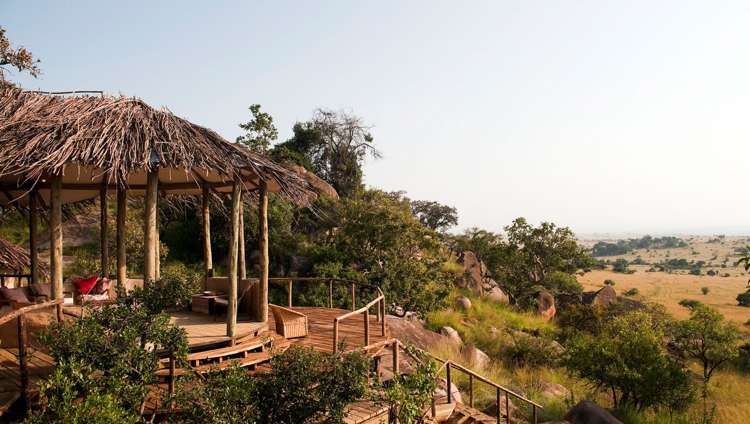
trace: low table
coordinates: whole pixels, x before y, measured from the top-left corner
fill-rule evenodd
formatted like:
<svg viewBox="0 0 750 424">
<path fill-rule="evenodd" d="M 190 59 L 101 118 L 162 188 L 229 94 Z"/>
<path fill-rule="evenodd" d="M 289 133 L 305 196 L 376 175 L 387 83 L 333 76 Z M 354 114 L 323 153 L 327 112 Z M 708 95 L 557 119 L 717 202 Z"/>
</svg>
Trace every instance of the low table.
<svg viewBox="0 0 750 424">
<path fill-rule="evenodd" d="M 214 314 L 214 303 L 216 298 L 222 297 L 226 295 L 225 293 L 217 293 L 213 295 L 209 295 L 199 294 L 193 295 L 191 299 L 192 311 L 207 314 Z"/>
</svg>

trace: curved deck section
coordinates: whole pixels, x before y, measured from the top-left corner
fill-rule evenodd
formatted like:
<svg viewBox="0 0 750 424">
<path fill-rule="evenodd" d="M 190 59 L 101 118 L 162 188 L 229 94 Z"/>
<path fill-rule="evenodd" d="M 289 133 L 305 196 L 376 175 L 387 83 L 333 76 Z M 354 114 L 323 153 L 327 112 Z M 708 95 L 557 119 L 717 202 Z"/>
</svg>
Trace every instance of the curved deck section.
<svg viewBox="0 0 750 424">
<path fill-rule="evenodd" d="M 186 329 L 189 347 L 191 351 L 216 347 L 226 346 L 232 338 L 226 336 L 227 325 L 226 322 L 226 316 L 221 317 L 216 321 L 214 321 L 214 316 L 206 314 L 184 310 L 177 312 L 170 312 L 171 318 L 170 322 Z M 249 316 L 239 315 L 236 328 L 236 338 L 239 339 L 253 336 L 269 328 L 268 324 L 250 321 Z"/>
</svg>

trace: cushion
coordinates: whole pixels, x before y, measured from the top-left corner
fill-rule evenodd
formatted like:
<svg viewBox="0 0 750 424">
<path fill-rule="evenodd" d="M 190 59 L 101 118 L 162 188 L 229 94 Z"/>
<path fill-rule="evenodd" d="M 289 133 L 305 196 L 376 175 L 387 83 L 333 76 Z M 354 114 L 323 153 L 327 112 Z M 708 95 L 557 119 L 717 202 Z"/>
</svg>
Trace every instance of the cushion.
<svg viewBox="0 0 750 424">
<path fill-rule="evenodd" d="M 85 303 L 93 301 L 100 301 L 109 300 L 109 298 L 108 294 L 97 294 L 93 295 L 83 295 L 82 298 L 83 302 Z"/>
<path fill-rule="evenodd" d="M 79 280 L 74 280 L 74 284 L 75 283 L 79 292 L 83 294 L 88 294 L 97 283 L 98 278 L 95 274 L 94 276 Z"/>
<path fill-rule="evenodd" d="M 107 294 L 108 296 L 111 285 L 112 284 L 110 280 L 106 279 L 103 278 L 97 282 L 97 286 L 96 293 L 101 295 L 106 294 Z"/>
<path fill-rule="evenodd" d="M 51 284 L 29 284 L 29 288 L 32 294 L 36 296 L 43 295 L 47 296 L 48 299 L 51 299 L 52 295 L 51 294 Z"/>
<path fill-rule="evenodd" d="M 0 293 L 4 298 L 8 300 L 12 300 L 21 303 L 30 303 L 29 299 L 26 296 L 20 289 L 11 289 L 3 287 L 0 289 Z"/>
</svg>

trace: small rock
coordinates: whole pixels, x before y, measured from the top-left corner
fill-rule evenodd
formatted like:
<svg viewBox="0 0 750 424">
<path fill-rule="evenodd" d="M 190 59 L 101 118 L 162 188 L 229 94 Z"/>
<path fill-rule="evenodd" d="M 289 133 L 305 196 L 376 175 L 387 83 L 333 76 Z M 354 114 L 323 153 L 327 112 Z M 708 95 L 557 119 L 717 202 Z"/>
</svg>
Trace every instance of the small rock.
<svg viewBox="0 0 750 424">
<path fill-rule="evenodd" d="M 438 378 L 437 381 L 438 384 L 435 393 L 438 396 L 447 396 L 446 388 L 447 386 L 447 381 L 442 378 Z M 456 385 L 451 381 L 451 387 L 450 391 L 451 391 L 452 402 L 464 403 L 462 401 L 461 395 Z"/>
<path fill-rule="evenodd" d="M 490 357 L 486 354 L 477 348 L 473 343 L 469 342 L 462 347 L 461 352 L 462 356 L 466 359 L 468 363 L 484 368 L 490 364 Z"/>
<path fill-rule="evenodd" d="M 507 301 L 507 297 L 499 287 L 495 286 L 485 294 L 493 301 L 502 302 Z"/>
<path fill-rule="evenodd" d="M 464 296 L 456 296 L 455 301 L 459 307 L 460 307 L 467 310 L 471 308 L 472 305 L 471 300 Z"/>
<path fill-rule="evenodd" d="M 492 326 L 491 326 L 489 330 L 489 336 L 490 340 L 494 340 L 498 338 L 500 333 L 500 332 L 496 327 Z"/>
<path fill-rule="evenodd" d="M 559 343 L 556 341 L 551 341 L 548 346 L 551 350 L 555 351 L 558 354 L 562 354 L 565 352 L 565 348 Z"/>
<path fill-rule="evenodd" d="M 506 411 L 506 396 L 500 396 L 500 412 L 502 416 L 507 417 L 508 415 L 508 411 L 510 412 L 510 416 L 512 417 L 517 415 L 518 409 L 516 405 L 511 401 L 513 400 L 508 399 L 508 406 Z M 483 412 L 488 415 L 493 417 L 497 417 L 497 402 L 495 401 L 490 404 Z"/>
<path fill-rule="evenodd" d="M 442 327 L 438 332 L 443 335 L 448 337 L 452 343 L 461 346 L 463 342 L 458 332 L 450 326 L 445 326 L 447 327 Z"/>
<path fill-rule="evenodd" d="M 545 381 L 541 381 L 537 384 L 542 395 L 549 398 L 566 397 L 570 396 L 571 394 L 569 390 L 560 384 Z"/>
</svg>

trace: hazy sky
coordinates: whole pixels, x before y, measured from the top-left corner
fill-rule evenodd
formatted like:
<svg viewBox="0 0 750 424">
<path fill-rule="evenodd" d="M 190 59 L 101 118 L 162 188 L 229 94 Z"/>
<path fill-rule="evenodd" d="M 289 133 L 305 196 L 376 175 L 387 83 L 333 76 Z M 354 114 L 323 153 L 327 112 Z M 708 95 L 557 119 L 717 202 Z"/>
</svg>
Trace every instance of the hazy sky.
<svg viewBox="0 0 750 424">
<path fill-rule="evenodd" d="M 50 91 L 95 90 L 141 97 L 154 107 L 166 106 L 176 114 L 213 129 L 231 141 L 243 132 L 236 124 L 252 119 L 248 106 L 257 102 L 274 117 L 281 142 L 291 136 L 293 123 L 309 118 L 314 107 L 350 108 L 373 126 L 372 133 L 385 158 L 365 165 L 366 183 L 384 190 L 406 190 L 411 198 L 438 201 L 458 208 L 461 228 L 477 226 L 498 232 L 519 215 L 534 223 L 552 221 L 580 233 L 706 232 L 750 234 L 750 198 L 747 194 L 750 127 L 750 2 L 564 1 L 483 2 L 385 1 L 224 2 L 220 1 L 99 1 L 58 2 L 0 0 L 0 25 L 14 44 L 27 46 L 42 62 L 43 75 L 37 80 L 16 74 L 10 78 L 28 88 Z"/>
</svg>

